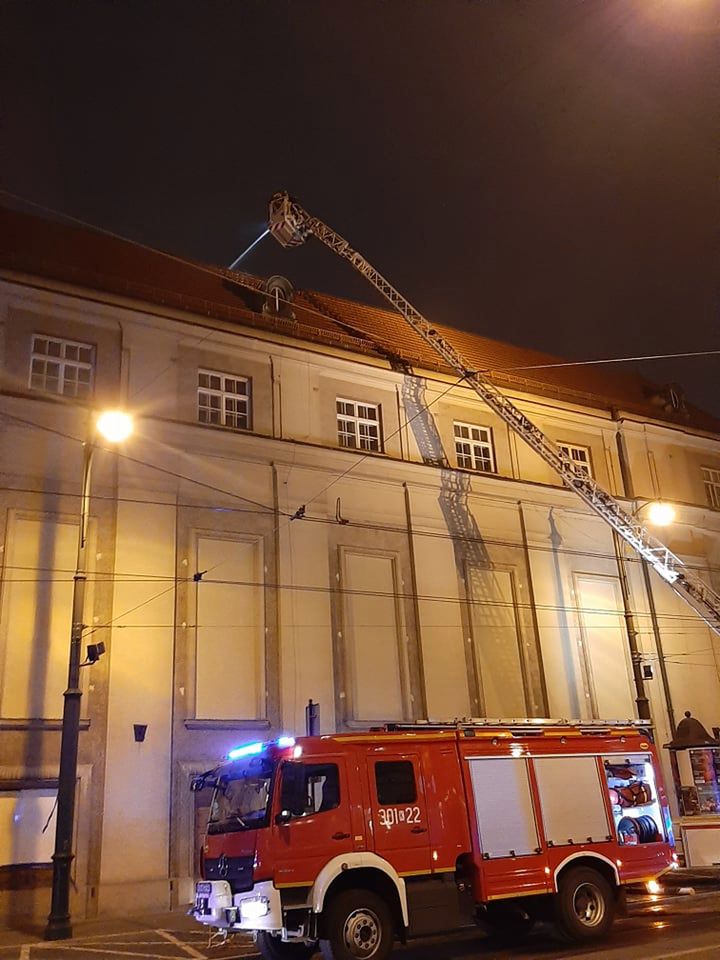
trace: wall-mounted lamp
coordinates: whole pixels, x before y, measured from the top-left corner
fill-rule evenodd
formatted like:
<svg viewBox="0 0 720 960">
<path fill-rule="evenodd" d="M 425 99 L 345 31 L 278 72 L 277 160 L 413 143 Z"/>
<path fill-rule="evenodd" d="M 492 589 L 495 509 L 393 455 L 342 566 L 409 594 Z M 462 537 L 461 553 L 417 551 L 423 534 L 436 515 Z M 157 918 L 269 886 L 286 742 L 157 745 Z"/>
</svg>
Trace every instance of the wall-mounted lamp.
<svg viewBox="0 0 720 960">
<path fill-rule="evenodd" d="M 637 515 L 641 510 L 647 508 L 647 520 L 652 524 L 656 526 L 667 526 L 673 523 L 676 517 L 676 511 L 673 505 L 669 502 L 658 499 L 644 502 L 637 506 L 633 512 L 633 516 Z"/>
<path fill-rule="evenodd" d="M 105 652 L 105 643 L 101 641 L 100 642 L 87 644 L 86 649 L 86 660 L 84 665 L 88 665 L 96 663 Z"/>
<path fill-rule="evenodd" d="M 139 743 L 144 742 L 148 725 L 147 724 L 133 723 L 134 738 L 135 742 Z"/>
</svg>

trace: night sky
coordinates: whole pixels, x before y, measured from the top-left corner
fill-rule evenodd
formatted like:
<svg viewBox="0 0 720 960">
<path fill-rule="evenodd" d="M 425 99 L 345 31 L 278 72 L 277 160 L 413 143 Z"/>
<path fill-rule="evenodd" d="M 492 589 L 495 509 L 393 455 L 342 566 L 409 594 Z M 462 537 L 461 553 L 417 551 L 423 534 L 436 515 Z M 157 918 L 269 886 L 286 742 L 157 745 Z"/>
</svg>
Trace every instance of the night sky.
<svg viewBox="0 0 720 960">
<path fill-rule="evenodd" d="M 720 70 L 717 0 L 260 0 L 41 2 L 0 0 L 0 75 L 3 134 L 0 183 L 4 188 L 149 245 L 226 266 L 263 230 L 268 196 L 285 188 L 365 254 L 428 318 L 576 359 L 720 349 L 718 313 Z M 318 243 L 286 252 L 267 237 L 242 264 L 250 273 L 283 273 L 296 284 L 377 303 L 373 289 Z M 644 364 L 641 372 L 661 382 L 680 381 L 691 400 L 720 416 L 720 356 Z"/>
</svg>

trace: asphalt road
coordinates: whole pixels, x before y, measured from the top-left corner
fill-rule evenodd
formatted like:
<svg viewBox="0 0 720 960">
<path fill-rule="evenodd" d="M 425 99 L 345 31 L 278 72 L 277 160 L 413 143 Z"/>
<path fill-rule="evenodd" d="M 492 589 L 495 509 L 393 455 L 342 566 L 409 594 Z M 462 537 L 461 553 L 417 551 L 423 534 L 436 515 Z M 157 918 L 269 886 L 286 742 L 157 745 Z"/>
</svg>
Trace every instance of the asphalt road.
<svg viewBox="0 0 720 960">
<path fill-rule="evenodd" d="M 602 943 L 590 948 L 566 947 L 553 938 L 550 929 L 539 929 L 523 947 L 503 948 L 476 932 L 421 939 L 395 951 L 392 960 L 557 960 L 696 960 L 720 960 L 720 893 L 654 900 L 647 899 L 632 906 L 630 916 L 617 922 L 610 937 Z M 184 917 L 166 916 L 161 926 L 146 926 L 140 922 L 128 921 L 121 930 L 77 936 L 61 943 L 24 942 L 16 935 L 11 946 L 0 932 L 0 960 L 122 960 L 127 957 L 136 960 L 226 960 L 257 956 L 250 938 L 242 937 L 222 946 L 209 947 L 206 933 Z"/>
</svg>

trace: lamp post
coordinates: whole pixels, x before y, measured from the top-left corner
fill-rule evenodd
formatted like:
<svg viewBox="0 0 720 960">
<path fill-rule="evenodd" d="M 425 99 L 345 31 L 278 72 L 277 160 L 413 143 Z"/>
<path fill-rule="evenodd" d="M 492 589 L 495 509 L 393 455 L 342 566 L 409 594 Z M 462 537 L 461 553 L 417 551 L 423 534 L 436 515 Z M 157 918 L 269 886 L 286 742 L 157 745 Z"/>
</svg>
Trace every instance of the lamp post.
<svg viewBox="0 0 720 960">
<path fill-rule="evenodd" d="M 645 558 L 641 556 L 641 566 L 652 626 L 658 654 L 658 664 L 665 700 L 667 713 L 671 734 L 675 735 L 676 727 L 673 701 L 664 653 L 662 635 L 656 609 L 649 565 Z M 649 522 L 656 526 L 668 526 L 676 520 L 676 510 L 672 504 L 662 500 L 656 499 L 639 503 L 633 512 L 633 517 L 647 506 Z"/>
<path fill-rule="evenodd" d="M 69 908 L 70 874 L 73 857 L 73 837 L 81 697 L 80 682 L 81 648 L 84 625 L 83 621 L 87 564 L 87 537 L 92 463 L 96 446 L 96 432 L 109 443 L 120 443 L 129 436 L 133 428 L 132 417 L 121 411 L 106 411 L 97 418 L 94 429 L 83 445 L 83 463 L 80 517 L 76 566 L 73 582 L 72 617 L 67 688 L 64 697 L 58 788 L 56 829 L 53 867 L 51 908 L 44 936 L 46 940 L 66 939 L 73 935 Z"/>
<path fill-rule="evenodd" d="M 646 692 L 642 665 L 643 657 L 638 644 L 638 632 L 632 607 L 624 553 L 624 544 L 617 533 L 613 531 L 626 624 L 636 697 L 638 716 L 640 720 L 651 720 L 649 699 Z M 647 561 L 641 556 L 641 564 L 659 657 L 659 663 L 671 726 L 674 731 L 674 719 L 659 627 L 657 621 Z M 674 522 L 676 514 L 675 508 L 669 502 L 658 500 L 646 500 L 636 506 L 631 515 L 635 518 L 644 508 L 648 507 L 648 521 L 655 526 L 668 526 Z"/>
</svg>

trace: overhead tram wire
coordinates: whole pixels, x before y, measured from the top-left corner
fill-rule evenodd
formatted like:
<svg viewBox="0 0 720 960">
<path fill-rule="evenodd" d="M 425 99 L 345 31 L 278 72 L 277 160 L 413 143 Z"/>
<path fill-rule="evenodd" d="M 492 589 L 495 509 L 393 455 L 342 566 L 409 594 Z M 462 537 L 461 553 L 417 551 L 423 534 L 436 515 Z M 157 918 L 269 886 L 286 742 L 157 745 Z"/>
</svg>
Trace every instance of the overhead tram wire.
<svg viewBox="0 0 720 960">
<path fill-rule="evenodd" d="M 257 580 L 215 580 L 215 585 L 263 589 L 267 588 L 275 590 L 324 595 L 364 597 L 369 598 L 410 600 L 415 599 L 428 603 L 454 605 L 460 602 L 474 608 L 535 610 L 539 613 L 558 614 L 572 614 L 579 619 L 584 614 L 607 617 L 613 621 L 604 625 L 597 625 L 598 629 L 618 629 L 617 623 L 618 611 L 601 608 L 542 603 L 533 605 L 528 602 L 516 602 L 512 600 L 494 600 L 465 598 L 461 600 L 456 596 L 351 589 L 346 587 L 327 585 L 314 585 L 270 582 Z M 186 578 L 168 578 L 169 583 L 166 589 L 106 622 L 94 625 L 90 634 L 107 627 L 172 589 L 179 583 L 196 582 L 191 576 Z M 705 632 L 710 628 L 691 616 L 683 614 L 658 614 L 658 619 L 684 624 L 686 620 L 698 625 L 691 629 L 690 633 Z M 651 613 L 632 609 L 631 613 L 639 619 L 650 620 Z M 144 626 L 160 626 L 170 629 L 174 624 L 133 624 L 127 626 L 134 629 Z M 713 648 L 704 648 L 700 651 L 689 651 L 688 655 L 711 652 Z M 653 630 L 649 626 L 641 632 L 651 636 Z M 199 625 L 185 622 L 185 628 L 193 628 Z M 678 652 L 667 656 L 679 656 L 684 654 Z M 647 657 L 655 655 L 648 651 Z M 677 631 L 680 635 L 688 631 Z"/>
<path fill-rule="evenodd" d="M 522 371 L 596 365 L 674 359 L 720 356 L 720 349 L 712 350 L 697 351 L 678 353 L 610 358 L 603 358 L 588 360 L 538 364 L 502 367 L 493 367 L 479 372 L 485 373 Z"/>
<path fill-rule="evenodd" d="M 113 621 L 112 626 L 117 630 L 156 629 L 174 630 L 176 626 L 171 623 L 162 623 L 154 622 L 142 623 L 120 624 Z M 714 653 L 709 648 L 698 651 L 692 650 L 664 655 L 663 659 L 673 661 L 677 658 L 681 658 L 677 663 L 687 663 L 685 658 Z M 673 635 L 679 637 L 697 639 L 699 634 L 691 629 L 685 630 L 681 628 L 673 630 Z M 203 624 L 191 622 L 186 622 L 181 626 L 177 626 L 177 630 L 194 630 L 203 628 Z M 642 654 L 643 661 L 659 661 L 660 657 L 655 653 L 647 651 Z M 438 621 L 437 626 L 450 629 L 457 626 L 457 622 L 453 619 L 446 622 Z M 653 638 L 653 629 L 649 626 L 637 631 L 638 635 Z M 109 626 L 109 624 L 97 624 L 84 635 L 87 636 Z M 240 623 L 224 623 L 216 625 L 228 629 L 244 626 Z M 598 630 L 609 629 L 617 629 L 613 624 L 597 626 Z M 559 616 L 562 611 L 549 611 Z M 594 615 L 595 611 L 586 611 Z M 391 595 L 387 595 L 390 600 Z"/>
<path fill-rule="evenodd" d="M 259 288 L 243 280 L 239 275 L 229 274 L 229 268 L 220 268 L 171 253 L 148 245 L 64 212 L 50 207 L 4 189 L 0 187 L 0 194 L 52 215 L 154 254 L 159 255 L 219 279 L 233 283 L 255 294 L 259 293 Z M 720 350 L 713 349 L 683 353 L 653 354 L 642 356 L 611 358 L 600 358 L 576 361 L 565 361 L 539 364 L 501 367 L 485 367 L 474 372 L 489 374 L 518 371 L 529 369 L 537 370 L 557 368 L 684 358 L 696 358 L 720 355 Z M 391 347 L 396 344 L 380 335 L 375 331 L 365 330 L 354 321 L 352 325 L 357 332 L 386 347 Z M 293 301 L 293 307 L 296 311 L 321 318 L 325 324 L 330 318 L 327 313 Z M 251 247 L 264 237 L 264 233 L 254 241 Z M 145 390 L 143 385 L 138 392 Z"/>
<path fill-rule="evenodd" d="M 422 538 L 461 543 L 482 543 L 488 546 L 528 551 L 532 553 L 551 553 L 565 556 L 597 559 L 616 562 L 616 554 L 595 550 L 565 547 L 555 547 L 497 538 L 461 536 L 416 528 L 412 531 L 418 539 Z M 267 511 L 227 506 L 218 507 L 209 504 L 176 502 L 97 494 L 93 493 L 93 500 L 168 507 L 222 513 L 249 514 L 255 516 L 268 516 Z M 347 520 L 346 524 L 351 528 L 407 536 L 406 527 Z M 73 492 L 23 487 L 5 487 L 6 492 L 23 493 L 79 499 L 82 494 Z M 304 522 L 336 526 L 338 521 L 334 516 L 315 516 L 307 514 L 303 518 Z M 688 569 L 699 571 L 720 572 L 720 565 L 687 563 Z M 638 564 L 642 561 L 636 556 L 627 556 L 625 562 Z M 51 571 L 69 572 L 58 568 L 42 568 Z M 6 563 L 2 569 L 19 569 Z"/>
<path fill-rule="evenodd" d="M 441 393 L 428 403 L 421 406 L 417 412 L 403 424 L 394 431 L 383 438 L 386 441 L 392 439 L 398 435 L 416 419 L 427 411 L 437 402 L 444 398 L 447 394 L 464 380 L 466 376 L 462 376 L 455 383 L 451 384 Z M 338 482 L 346 477 L 358 466 L 365 461 L 372 458 L 372 451 L 364 454 L 344 471 L 332 480 L 316 494 L 305 502 L 304 506 L 315 501 L 320 497 Z"/>
<path fill-rule="evenodd" d="M 73 216 L 30 200 L 29 199 L 0 188 L 0 194 L 4 195 L 27 205 L 78 224 L 84 227 L 106 235 L 114 239 L 133 245 L 156 255 L 160 255 L 220 279 L 228 280 L 257 294 L 257 287 L 242 281 L 238 276 L 228 276 L 228 272 L 164 251 L 149 246 L 138 241 L 126 238 L 114 232 L 87 222 Z M 253 503 L 255 502 L 236 494 L 221 490 L 208 484 L 187 478 L 151 464 L 140 461 L 118 452 L 117 456 L 122 456 L 129 460 L 169 474 L 196 484 L 207 487 L 212 490 Z M 312 502 L 351 472 L 361 462 L 369 458 L 369 454 L 365 454 L 360 460 L 333 480 L 307 502 Z M 464 376 L 432 401 L 420 410 L 408 421 L 406 425 L 426 410 L 455 387 L 461 384 Z M 298 310 L 320 317 L 327 322 L 328 316 L 320 311 L 299 304 L 295 304 Z M 540 369 L 544 366 L 575 366 L 593 363 L 597 361 L 571 361 L 561 364 L 536 365 L 534 369 Z M 302 515 L 298 511 L 291 515 L 274 507 L 271 508 L 255 503 L 273 513 L 283 513 L 288 523 L 293 519 Z M 376 333 L 362 330 L 354 324 L 354 328 L 368 336 L 372 340 L 382 343 L 383 341 Z M 710 355 L 715 355 L 717 351 L 696 352 L 695 356 Z M 387 440 L 401 431 L 402 427 L 386 437 Z M 662 359 L 661 355 L 653 355 L 647 359 Z M 38 424 L 34 424 L 41 429 L 47 429 Z M 616 362 L 628 362 L 621 358 Z M 209 338 L 214 331 L 210 332 L 205 339 Z M 497 372 L 502 372 L 502 368 L 497 368 Z M 221 561 L 213 569 L 225 562 Z M 153 602 L 152 598 L 145 602 Z M 675 355 L 666 355 L 670 358 Z M 631 358 L 637 360 L 643 358 Z M 601 360 L 600 362 L 612 362 Z M 78 440 L 67 435 L 71 439 Z M 56 433 L 60 431 L 50 431 Z M 262 239 L 263 234 L 258 240 Z"/>
<path fill-rule="evenodd" d="M 168 587 L 144 601 L 129 610 L 123 612 L 104 624 L 99 624 L 92 628 L 87 635 L 90 636 L 98 630 L 111 626 L 118 620 L 153 602 L 172 590 L 174 590 L 179 583 L 192 582 L 196 581 L 194 577 L 186 578 L 173 578 L 171 583 Z M 234 496 L 246 501 L 259 505 L 254 501 L 250 501 L 238 494 L 232 494 L 207 484 L 187 478 L 174 472 L 134 458 L 126 458 L 142 465 L 155 469 L 173 476 L 179 479 L 183 479 L 193 483 L 198 483 L 203 486 L 226 495 Z M 45 429 L 52 433 L 79 442 L 83 442 L 72 436 L 51 428 L 7 414 L 3 415 L 35 427 L 41 429 Z M 370 457 L 370 455 L 366 454 L 353 464 L 349 469 L 345 471 L 336 478 L 307 502 L 311 502 L 332 486 L 336 482 L 345 477 L 357 465 Z M 456 603 L 460 601 L 458 597 L 422 597 L 418 595 L 417 599 Z M 695 621 L 695 617 L 688 615 L 658 614 L 662 619 L 689 620 Z M 284 522 L 288 525 L 298 513 L 291 515 L 284 511 L 276 510 L 273 508 L 265 508 L 275 514 L 283 513 L 285 519 Z M 422 408 L 408 421 L 408 425 L 416 417 L 420 415 L 430 406 L 442 398 L 446 394 L 441 394 L 428 404 L 426 408 Z M 293 585 L 264 585 L 277 589 L 303 589 Z M 203 576 L 222 566 L 227 561 L 221 561 L 204 572 Z M 281 529 L 281 525 L 278 523 L 273 531 L 268 532 L 261 535 L 263 539 L 268 535 L 273 535 Z M 577 608 L 565 607 L 556 607 L 558 611 L 572 612 L 573 611 L 577 612 Z M 333 588 L 304 588 L 327 592 L 338 592 Z M 554 609 L 547 605 L 534 608 L 540 611 Z M 635 611 L 635 614 L 638 618 L 650 615 L 640 611 Z M 486 601 L 473 601 L 466 598 L 465 602 L 473 604 L 478 603 L 489 603 Z M 252 585 L 234 581 L 229 583 L 236 585 Z M 392 434 L 385 439 L 389 439 L 403 428 L 399 428 Z M 445 392 L 449 392 L 456 384 L 451 384 Z M 505 606 L 512 606 L 512 604 L 497 604 Z M 520 606 L 527 606 L 530 610 L 530 605 L 517 605 Z M 125 456 L 125 455 L 115 452 L 119 456 Z M 380 596 L 389 596 L 385 594 L 377 594 Z M 260 587 L 261 584 L 254 584 Z M 413 596 L 408 595 L 410 599 Z M 217 581 L 221 583 L 224 581 Z"/>
<path fill-rule="evenodd" d="M 269 507 L 238 494 L 234 494 L 198 480 L 192 479 L 117 451 L 113 451 L 115 455 L 128 461 L 154 469 L 172 476 L 178 479 L 183 479 L 212 490 L 223 495 L 233 496 L 266 510 L 274 515 L 284 515 L 287 523 L 304 515 L 304 507 L 299 508 L 292 514 L 282 511 L 277 507 Z M 432 405 L 440 400 L 465 378 L 461 377 L 457 382 L 452 384 L 444 391 L 428 403 L 422 406 L 405 424 L 386 436 L 386 440 L 391 439 L 398 434 L 418 417 L 428 410 Z M 365 454 L 357 460 L 310 499 L 306 503 L 313 502 L 337 482 L 342 479 L 363 462 L 370 458 L 370 454 Z M 45 430 L 56 435 L 82 443 L 79 439 L 56 429 L 52 428 L 3 412 L 0 416 L 6 416 L 12 419 L 30 426 Z M 273 530 L 262 534 L 263 541 L 269 535 L 273 536 L 280 532 L 282 526 L 278 523 Z M 227 561 L 221 561 L 206 571 L 211 572 Z"/>
<path fill-rule="evenodd" d="M 98 584 L 119 583 L 125 584 L 182 583 L 195 580 L 194 576 L 177 578 L 169 575 L 156 575 L 152 576 L 113 572 L 104 573 L 96 571 L 88 575 L 88 581 Z M 356 591 L 349 589 L 317 586 L 305 587 L 282 583 L 270 583 L 255 581 L 216 579 L 213 583 L 226 586 L 265 587 L 281 590 L 307 590 L 315 592 L 323 592 L 367 595 L 389 598 L 396 595 L 380 591 Z M 533 610 L 533 605 L 514 601 L 460 599 L 456 596 L 434 595 L 396 594 L 405 598 L 450 603 L 466 602 L 473 606 L 490 606 Z M 68 576 L 11 577 L 11 583 L 72 583 L 72 570 L 61 568 L 40 568 L 41 573 L 64 574 Z M 572 613 L 591 613 L 616 618 L 618 611 L 599 608 L 552 604 L 537 604 L 534 608 L 539 611 L 562 611 Z M 656 615 L 660 620 L 697 622 L 692 615 L 657 611 Z M 629 612 L 640 619 L 652 616 L 648 611 L 634 609 Z M 5 565 L 4 570 L 35 570 L 39 569 L 15 565 Z M 707 630 L 706 624 L 700 622 L 697 629 Z M 221 561 L 213 570 L 222 565 L 226 561 Z"/>
<path fill-rule="evenodd" d="M 225 495 L 235 496 L 244 501 L 252 503 L 257 506 L 262 506 L 274 515 L 283 514 L 287 525 L 295 518 L 303 515 L 299 510 L 291 515 L 277 507 L 270 508 L 237 494 L 231 494 L 218 488 L 200 481 L 195 481 L 190 478 L 186 478 L 176 473 L 129 456 L 114 450 L 116 456 L 121 457 L 135 463 L 155 469 L 180 479 L 184 479 Z M 79 442 L 83 442 L 72 435 L 66 434 L 53 428 L 49 428 L 31 421 L 8 414 L 1 414 L 22 423 L 42 429 L 62 437 Z M 337 482 L 348 474 L 363 461 L 369 458 L 368 453 L 352 464 L 349 468 L 328 484 L 308 502 L 312 502 L 333 486 Z M 420 408 L 407 423 L 408 424 L 448 393 L 457 384 L 451 384 L 443 393 L 436 397 L 428 404 Z M 170 587 L 131 610 L 119 615 L 120 618 L 148 603 L 152 602 L 156 599 L 175 588 L 176 582 L 185 582 L 177 579 Z M 268 535 L 274 536 L 280 532 L 282 524 L 278 523 L 272 531 L 261 534 L 263 542 Z M 203 576 L 217 569 L 228 561 L 221 561 L 204 572 Z M 396 431 L 385 438 L 389 440 L 404 428 L 399 426 Z M 95 632 L 94 628 L 89 635 Z M 98 625 L 98 629 L 104 625 Z"/>
<path fill-rule="evenodd" d="M 305 515 L 305 505 L 313 502 L 336 483 L 345 477 L 361 463 L 370 458 L 370 454 L 366 454 L 357 460 L 316 494 L 308 500 L 292 514 L 280 510 L 279 506 L 272 511 L 277 515 L 282 514 L 284 519 L 276 524 L 273 530 L 260 534 L 264 543 L 266 537 L 274 537 L 278 534 L 295 519 L 303 519 Z M 441 399 L 458 384 L 451 384 L 445 391 L 423 406 L 407 421 L 406 426 L 423 413 L 427 411 L 433 404 Z M 211 573 L 227 562 L 223 560 L 208 568 L 203 575 Z M 402 431 L 403 426 L 399 426 L 394 432 L 388 435 L 384 439 L 391 439 Z"/>
<path fill-rule="evenodd" d="M 265 515 L 277 513 L 275 507 L 266 505 L 240 494 L 176 472 L 160 466 L 115 450 L 110 450 L 114 455 L 133 464 L 145 467 L 186 482 L 202 487 L 220 495 L 241 500 L 259 508 L 265 511 Z M 80 444 L 85 443 L 82 439 L 54 428 L 9 413 L 5 411 L 0 411 L 0 419 L 5 418 L 33 427 Z"/>
<path fill-rule="evenodd" d="M 168 590 L 164 591 L 163 590 L 161 594 L 157 595 L 160 596 L 164 593 L 168 592 L 170 589 L 174 589 L 175 584 L 173 582 L 173 584 Z M 580 365 L 579 361 L 575 363 L 570 362 L 568 365 Z M 147 601 L 145 601 L 145 603 L 152 602 L 152 599 L 156 599 L 157 597 L 155 598 L 151 598 Z M 126 615 L 130 612 L 132 612 L 133 611 L 129 611 L 122 615 L 121 616 L 121 617 Z M 316 496 L 320 496 L 324 491 L 319 492 Z M 342 474 L 341 477 L 336 478 L 336 481 L 332 481 L 335 482 L 342 478 Z M 332 483 L 327 487 L 324 489 L 329 489 L 330 486 L 332 486 Z M 652 359 L 658 359 L 657 355 Z M 535 368 L 537 369 L 540 367 L 536 366 Z M 250 286 L 246 284 L 245 284 L 244 286 Z M 622 360 L 618 362 L 624 362 Z M 145 604 L 141 604 L 140 606 L 144 605 Z M 136 609 L 138 608 L 134 608 L 132 609 Z"/>
<path fill-rule="evenodd" d="M 284 525 L 288 525 L 296 515 L 278 509 L 266 507 L 254 501 L 250 501 L 239 494 L 234 494 L 208 484 L 185 477 L 177 473 L 136 458 L 130 458 L 114 450 L 117 456 L 123 457 L 141 465 L 166 473 L 176 478 L 201 485 L 216 492 L 250 502 L 274 514 L 283 514 Z M 173 579 L 169 587 L 138 605 L 118 615 L 105 624 L 98 624 L 87 634 L 90 635 L 98 630 L 111 625 L 117 620 L 152 602 L 175 588 L 178 583 L 193 582 L 193 577 Z M 10 414 L 3 413 L 2 415 L 18 421 L 47 431 L 67 439 L 77 442 L 82 442 L 77 438 L 65 433 Z M 320 496 L 362 462 L 370 458 L 370 454 L 365 454 L 353 463 L 350 468 L 342 473 L 306 502 L 312 502 Z M 409 420 L 408 425 L 416 417 L 420 415 L 453 388 L 457 384 L 451 384 L 444 393 L 433 399 L 430 403 L 423 407 Z M 695 621 L 695 617 L 690 615 L 658 614 L 662 619 L 685 620 Z M 439 602 L 459 602 L 459 598 L 445 597 L 438 598 L 432 597 L 418 597 L 418 599 L 435 600 Z M 266 536 L 275 535 L 281 528 L 281 524 L 277 524 L 273 530 L 261 534 L 263 540 Z M 222 561 L 205 571 L 203 575 L 211 572 L 223 565 L 227 561 Z M 292 585 L 275 585 L 279 589 L 294 589 Z M 571 612 L 577 608 L 558 607 L 557 610 Z M 389 440 L 398 433 L 402 427 L 385 437 Z M 634 611 L 637 617 L 650 616 L 640 611 Z M 553 609 L 546 605 L 537 609 Z M 508 541 L 507 546 L 519 546 Z M 464 601 L 467 602 L 476 603 L 476 601 Z M 236 585 L 244 585 L 240 583 Z"/>
<path fill-rule="evenodd" d="M 191 576 L 187 578 L 173 578 L 168 587 L 137 605 L 119 614 L 104 624 L 99 624 L 94 627 L 88 632 L 87 637 L 99 630 L 113 625 L 119 620 L 141 608 L 155 601 L 176 588 L 179 583 L 194 582 L 194 577 Z M 47 428 L 42 425 L 6 414 L 3 414 L 14 419 L 50 432 L 65 438 L 80 442 L 77 438 L 52 428 Z M 548 612 L 571 612 L 578 613 L 578 609 L 573 607 L 564 607 L 549 605 L 536 605 L 535 609 L 539 612 L 547 611 Z M 135 462 L 171 475 L 177 478 L 187 480 L 190 482 L 196 482 L 179 474 L 134 458 L 130 458 Z M 460 602 L 459 597 L 444 597 L 430 596 L 424 597 L 418 595 L 417 599 L 428 601 L 447 603 L 455 603 Z M 690 615 L 666 614 L 658 614 L 659 618 L 663 620 L 682 620 L 694 621 L 696 618 Z M 491 601 L 475 601 L 467 599 L 464 601 L 474 605 L 481 605 L 483 604 L 497 606 L 513 606 L 509 603 L 498 603 Z M 287 585 L 271 585 L 263 584 L 272 588 L 293 590 L 302 589 L 291 584 Z M 341 479 L 350 472 L 346 471 L 314 496 L 315 499 L 336 482 Z M 217 581 L 220 583 L 227 583 L 232 585 L 259 586 L 263 586 L 262 584 L 253 584 L 231 581 Z M 335 588 L 306 588 L 318 591 L 331 593 L 338 592 Z M 209 573 L 223 565 L 225 561 L 221 561 L 203 573 L 203 575 Z M 651 616 L 643 611 L 633 611 L 635 616 L 639 618 Z M 283 511 L 285 519 L 285 523 L 289 524 L 293 517 Z M 216 492 L 225 494 L 228 492 L 216 487 L 209 487 Z M 358 460 L 353 466 L 357 465 L 370 456 L 366 455 Z M 280 528 L 279 523 L 271 533 L 274 535 Z M 236 496 L 240 499 L 247 500 L 238 494 L 228 494 L 231 496 Z M 516 606 L 530 608 L 530 605 L 521 604 Z M 107 582 L 109 578 L 103 578 L 97 582 Z M 515 544 L 508 542 L 509 546 L 520 546 Z M 388 595 L 379 593 L 376 595 L 384 597 Z M 427 406 L 442 398 L 438 397 Z M 424 410 L 420 410 L 415 416 L 420 415 Z M 203 486 L 208 487 L 208 485 L 198 481 Z M 342 593 L 348 593 L 342 589 L 338 591 Z M 598 611 L 593 612 L 600 613 L 604 613 L 607 611 Z M 137 579 L 131 582 L 143 582 Z M 411 596 L 401 595 L 406 599 Z M 154 578 L 151 582 L 158 582 Z M 263 539 L 268 533 L 262 535 Z M 453 384 L 447 389 L 452 389 Z M 118 453 L 117 456 L 124 456 Z"/>
</svg>

